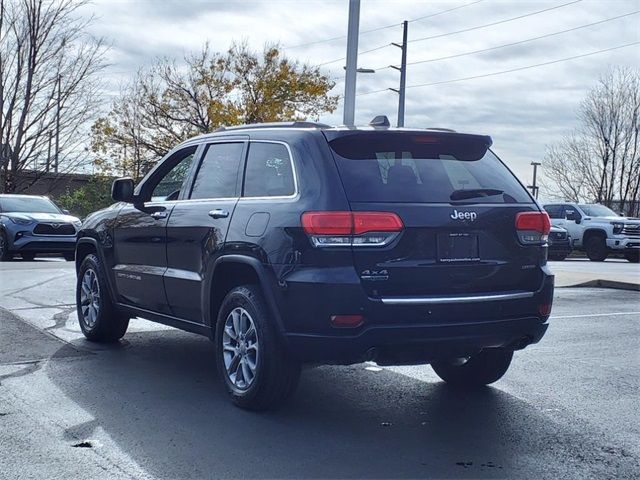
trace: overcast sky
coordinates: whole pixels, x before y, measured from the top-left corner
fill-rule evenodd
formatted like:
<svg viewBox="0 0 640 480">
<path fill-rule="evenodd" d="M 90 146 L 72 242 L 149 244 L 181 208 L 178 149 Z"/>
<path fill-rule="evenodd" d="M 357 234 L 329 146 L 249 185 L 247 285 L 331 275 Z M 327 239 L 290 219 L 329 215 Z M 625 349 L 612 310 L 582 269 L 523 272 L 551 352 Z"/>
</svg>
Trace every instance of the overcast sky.
<svg viewBox="0 0 640 480">
<path fill-rule="evenodd" d="M 233 41 L 245 40 L 258 50 L 270 42 L 281 43 L 287 55 L 315 65 L 345 57 L 348 8 L 348 0 L 311 1 L 307 0 L 224 1 L 168 0 L 96 0 L 81 11 L 86 15 L 95 15 L 91 33 L 106 38 L 111 45 L 105 79 L 108 96 L 116 95 L 120 86 L 156 56 L 181 57 L 200 48 L 208 40 L 214 50 L 225 51 Z M 542 161 L 546 145 L 559 139 L 576 127 L 576 109 L 587 92 L 610 66 L 625 65 L 640 69 L 640 45 L 635 45 L 585 57 L 505 74 L 429 86 L 407 89 L 405 125 L 411 127 L 447 127 L 466 132 L 492 135 L 495 150 L 525 183 L 531 179 L 530 161 Z M 529 1 L 483 0 L 443 1 L 409 0 L 405 1 L 361 0 L 359 52 L 382 47 L 359 56 L 359 66 L 378 69 L 375 74 L 359 74 L 357 90 L 361 94 L 398 86 L 399 73 L 387 66 L 400 63 L 400 49 L 388 44 L 402 41 L 401 22 L 409 19 L 408 63 L 416 62 L 500 46 L 597 22 L 640 10 L 640 0 L 585 0 L 511 21 L 502 21 L 568 3 L 572 0 Z M 452 80 L 497 72 L 558 60 L 640 41 L 640 13 L 550 37 L 484 52 L 408 66 L 407 86 Z M 375 115 L 386 114 L 394 124 L 397 117 L 397 95 L 390 90 L 358 96 L 356 102 L 356 124 L 367 124 Z M 338 81 L 333 93 L 344 94 L 343 60 L 321 67 Z M 331 124 L 342 124 L 342 107 L 341 103 L 337 111 L 320 119 Z M 461 33 L 450 33 L 496 22 L 502 23 Z M 303 46 L 299 45 L 335 37 L 334 40 Z M 448 35 L 421 41 L 415 40 L 444 34 Z M 445 11 L 452 10 L 429 18 L 417 19 Z"/>
</svg>

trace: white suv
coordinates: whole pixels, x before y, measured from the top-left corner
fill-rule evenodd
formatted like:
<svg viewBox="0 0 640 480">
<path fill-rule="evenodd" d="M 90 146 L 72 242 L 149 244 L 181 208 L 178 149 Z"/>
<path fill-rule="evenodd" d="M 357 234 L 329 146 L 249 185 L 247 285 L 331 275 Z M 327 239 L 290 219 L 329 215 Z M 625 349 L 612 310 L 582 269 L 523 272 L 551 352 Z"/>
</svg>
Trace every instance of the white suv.
<svg viewBox="0 0 640 480">
<path fill-rule="evenodd" d="M 562 203 L 545 205 L 544 209 L 548 212 L 552 225 L 566 229 L 573 240 L 573 248 L 585 251 L 589 259 L 593 261 L 604 261 L 611 252 L 622 253 L 629 262 L 637 263 L 640 259 L 640 219 L 623 217 L 619 215 L 607 207 L 599 204 Z"/>
</svg>

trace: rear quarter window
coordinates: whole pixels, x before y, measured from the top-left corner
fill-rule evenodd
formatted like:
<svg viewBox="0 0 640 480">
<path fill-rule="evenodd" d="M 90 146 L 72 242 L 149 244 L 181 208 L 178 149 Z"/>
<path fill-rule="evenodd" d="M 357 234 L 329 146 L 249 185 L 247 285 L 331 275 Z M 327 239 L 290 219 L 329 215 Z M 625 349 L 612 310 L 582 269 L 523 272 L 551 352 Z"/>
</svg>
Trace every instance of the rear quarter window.
<svg viewBox="0 0 640 480">
<path fill-rule="evenodd" d="M 349 201 L 357 202 L 448 203 L 454 202 L 473 203 L 533 203 L 532 198 L 505 165 L 482 142 L 485 137 L 449 135 L 445 137 L 428 134 L 411 134 L 395 132 L 368 132 L 339 138 L 329 142 L 332 149 Z"/>
</svg>

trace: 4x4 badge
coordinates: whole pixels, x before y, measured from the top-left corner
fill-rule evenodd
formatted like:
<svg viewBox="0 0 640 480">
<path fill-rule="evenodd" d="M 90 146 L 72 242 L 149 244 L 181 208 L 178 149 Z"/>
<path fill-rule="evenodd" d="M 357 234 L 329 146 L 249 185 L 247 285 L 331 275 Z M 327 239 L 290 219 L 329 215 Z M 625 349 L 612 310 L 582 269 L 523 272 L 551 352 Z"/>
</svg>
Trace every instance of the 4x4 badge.
<svg viewBox="0 0 640 480">
<path fill-rule="evenodd" d="M 459 212 L 456 210 L 454 210 L 450 217 L 455 220 L 467 220 L 474 221 L 477 217 L 477 213 L 475 212 Z"/>
</svg>

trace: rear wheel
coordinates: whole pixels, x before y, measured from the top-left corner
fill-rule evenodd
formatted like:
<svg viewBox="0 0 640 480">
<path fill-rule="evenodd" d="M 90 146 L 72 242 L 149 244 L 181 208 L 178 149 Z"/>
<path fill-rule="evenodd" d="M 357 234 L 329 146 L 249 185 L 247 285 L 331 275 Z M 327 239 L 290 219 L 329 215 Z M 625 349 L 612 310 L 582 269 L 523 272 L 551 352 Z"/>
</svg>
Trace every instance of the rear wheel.
<svg viewBox="0 0 640 480">
<path fill-rule="evenodd" d="M 277 336 L 272 317 L 267 307 L 260 289 L 253 284 L 233 288 L 226 296 L 219 311 L 215 335 L 218 372 L 233 402 L 239 407 L 250 410 L 264 410 L 276 408 L 286 401 L 294 391 L 298 381 L 300 372 L 300 364 L 290 357 L 282 347 Z"/>
<path fill-rule="evenodd" d="M 626 260 L 632 263 L 639 263 L 640 261 L 640 251 L 632 251 L 634 252 L 629 252 L 625 253 L 625 256 Z"/>
<path fill-rule="evenodd" d="M 129 317 L 119 312 L 111 300 L 105 274 L 102 266 L 96 255 L 90 254 L 84 258 L 79 270 L 76 291 L 77 313 L 81 329 L 84 335 L 88 340 L 96 342 L 116 342 L 125 335 L 129 321 Z"/>
<path fill-rule="evenodd" d="M 13 256 L 9 251 L 9 247 L 7 238 L 5 232 L 2 230 L 0 230 L 0 261 L 6 261 L 10 260 Z"/>
<path fill-rule="evenodd" d="M 606 260 L 609 252 L 607 247 L 605 237 L 598 235 L 590 236 L 585 243 L 585 250 L 588 257 L 591 261 L 602 261 Z"/>
<path fill-rule="evenodd" d="M 477 387 L 490 384 L 498 380 L 505 374 L 509 367 L 513 356 L 513 351 L 501 349 L 488 349 L 466 359 L 458 359 L 450 361 L 435 362 L 431 364 L 434 371 L 441 379 L 450 384 L 463 387 Z"/>
</svg>

